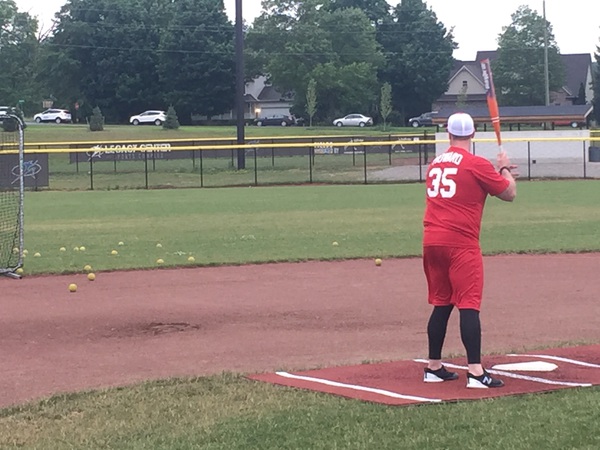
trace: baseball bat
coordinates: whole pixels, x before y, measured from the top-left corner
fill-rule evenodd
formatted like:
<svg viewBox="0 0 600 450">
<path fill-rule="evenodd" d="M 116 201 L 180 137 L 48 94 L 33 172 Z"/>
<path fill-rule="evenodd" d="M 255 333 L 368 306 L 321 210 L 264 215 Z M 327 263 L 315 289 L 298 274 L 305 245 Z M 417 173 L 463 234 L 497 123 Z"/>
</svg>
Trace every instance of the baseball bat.
<svg viewBox="0 0 600 450">
<path fill-rule="evenodd" d="M 488 108 L 491 120 L 500 149 L 502 150 L 502 144 L 499 109 L 495 92 L 491 67 L 489 59 L 485 59 L 480 62 L 481 66 Z"/>
</svg>

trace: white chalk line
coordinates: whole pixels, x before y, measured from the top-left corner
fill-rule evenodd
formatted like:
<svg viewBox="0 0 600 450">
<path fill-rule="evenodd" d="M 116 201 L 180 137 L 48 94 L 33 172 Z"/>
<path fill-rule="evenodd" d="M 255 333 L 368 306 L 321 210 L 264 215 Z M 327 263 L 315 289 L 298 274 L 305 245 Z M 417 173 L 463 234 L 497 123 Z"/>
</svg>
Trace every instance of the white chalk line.
<svg viewBox="0 0 600 450">
<path fill-rule="evenodd" d="M 556 381 L 543 378 L 517 374 L 509 372 L 497 370 L 489 369 L 485 369 L 490 373 L 500 375 L 505 377 L 529 381 L 541 383 L 543 384 L 558 385 L 573 387 L 589 387 L 594 386 L 590 383 L 582 383 L 570 382 Z M 444 363 L 444 366 L 451 368 L 457 369 L 468 370 L 468 367 L 464 366 L 457 365 L 449 363 Z M 421 359 L 414 359 L 413 361 L 421 363 L 427 363 L 429 360 Z"/>
<path fill-rule="evenodd" d="M 287 372 L 278 371 L 276 374 L 283 377 L 288 378 L 312 382 L 314 383 L 343 388 L 373 393 L 393 398 L 425 402 L 438 403 L 443 401 L 440 399 L 430 398 L 401 394 L 386 390 L 368 387 L 337 382 L 325 379 L 291 374 Z"/>
<path fill-rule="evenodd" d="M 572 359 L 554 356 L 548 355 L 540 355 L 518 354 L 509 354 L 506 356 L 516 357 L 520 356 L 525 357 L 533 357 L 552 360 L 588 367 L 596 368 L 600 368 L 600 365 Z"/>
</svg>

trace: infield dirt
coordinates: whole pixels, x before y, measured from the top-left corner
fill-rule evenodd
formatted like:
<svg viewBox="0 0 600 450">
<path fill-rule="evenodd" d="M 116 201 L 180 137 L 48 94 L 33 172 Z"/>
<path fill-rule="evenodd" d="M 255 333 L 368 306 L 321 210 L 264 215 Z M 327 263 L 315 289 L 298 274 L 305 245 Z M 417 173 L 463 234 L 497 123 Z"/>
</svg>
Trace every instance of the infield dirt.
<svg viewBox="0 0 600 450">
<path fill-rule="evenodd" d="M 215 374 L 225 371 L 248 373 L 282 370 L 306 370 L 320 367 L 359 364 L 365 361 L 395 361 L 426 356 L 426 322 L 429 313 L 420 259 L 388 259 L 378 268 L 371 259 L 333 262 L 313 262 L 102 273 L 94 283 L 87 282 L 86 275 L 27 277 L 20 280 L 0 279 L 1 297 L 0 339 L 3 357 L 0 381 L 0 406 L 22 403 L 59 393 L 135 383 L 149 379 Z M 600 343 L 600 305 L 598 301 L 600 254 L 512 255 L 485 258 L 486 283 L 482 314 L 484 353 L 502 353 L 568 344 Z M 445 354 L 463 354 L 457 326 L 457 315 L 452 316 L 448 332 Z M 80 284 L 76 295 L 65 289 L 71 281 Z"/>
</svg>

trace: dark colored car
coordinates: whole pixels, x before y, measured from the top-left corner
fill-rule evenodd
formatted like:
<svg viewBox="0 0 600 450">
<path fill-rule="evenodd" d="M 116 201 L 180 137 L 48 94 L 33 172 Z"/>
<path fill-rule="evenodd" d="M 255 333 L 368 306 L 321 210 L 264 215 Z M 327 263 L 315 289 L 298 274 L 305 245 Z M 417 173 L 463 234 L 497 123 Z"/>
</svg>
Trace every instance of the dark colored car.
<svg viewBox="0 0 600 450">
<path fill-rule="evenodd" d="M 426 112 L 417 117 L 410 118 L 408 122 L 410 126 L 417 128 L 417 127 L 428 126 L 433 126 L 433 120 L 432 122 L 433 117 L 438 113 L 436 112 Z"/>
<path fill-rule="evenodd" d="M 295 121 L 293 117 L 286 115 L 272 115 L 272 116 L 257 118 L 252 122 L 257 126 L 267 126 L 271 125 L 278 126 L 286 126 L 295 125 Z"/>
</svg>

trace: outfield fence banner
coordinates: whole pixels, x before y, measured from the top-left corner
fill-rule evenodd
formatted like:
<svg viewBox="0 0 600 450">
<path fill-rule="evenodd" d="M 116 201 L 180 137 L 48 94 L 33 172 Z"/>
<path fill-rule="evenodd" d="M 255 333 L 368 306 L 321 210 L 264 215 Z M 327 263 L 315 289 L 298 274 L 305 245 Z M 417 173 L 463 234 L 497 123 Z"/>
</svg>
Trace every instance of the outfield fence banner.
<svg viewBox="0 0 600 450">
<path fill-rule="evenodd" d="M 231 139 L 209 139 L 189 140 L 88 143 L 61 143 L 27 146 L 26 151 L 30 176 L 25 178 L 27 187 L 46 187 L 61 190 L 128 189 L 285 185 L 319 183 L 324 184 L 359 184 L 423 182 L 429 163 L 433 157 L 448 148 L 447 134 L 435 135 L 379 136 L 336 136 L 269 138 L 250 138 L 242 145 L 238 145 Z M 600 162 L 595 162 L 599 138 L 588 135 L 563 135 L 552 138 L 548 132 L 542 136 L 521 136 L 514 138 L 507 133 L 504 146 L 512 161 L 518 165 L 521 180 L 566 178 L 600 179 Z M 473 152 L 495 163 L 497 144 L 494 138 L 482 131 L 473 142 Z M 238 153 L 240 149 L 245 153 L 244 166 L 239 167 Z"/>
<path fill-rule="evenodd" d="M 34 154 L 25 154 L 23 164 L 23 175 L 24 187 L 29 188 L 44 188 L 49 186 L 49 158 L 47 153 L 38 153 Z M 10 188 L 15 186 L 19 181 L 19 154 L 0 154 L 0 188 Z"/>
<path fill-rule="evenodd" d="M 156 142 L 138 141 L 99 143 L 79 143 L 69 144 L 69 148 L 77 150 L 70 153 L 70 163 L 75 164 L 92 160 L 110 162 L 119 161 L 146 160 L 150 154 L 150 159 L 158 160 L 190 159 L 198 156 L 191 150 L 183 150 L 190 148 L 203 148 L 203 157 L 210 158 L 231 158 L 231 152 L 205 148 L 219 146 L 228 147 L 237 146 L 237 141 L 229 139 L 203 139 L 201 140 L 176 140 L 168 142 Z M 275 153 L 281 156 L 302 156 L 310 152 L 317 154 L 352 154 L 364 152 L 363 142 L 370 142 L 369 153 L 386 153 L 402 151 L 413 151 L 406 148 L 405 142 L 417 142 L 430 139 L 431 135 L 426 133 L 419 134 L 412 134 L 403 136 L 391 135 L 374 137 L 370 136 L 335 136 L 315 137 L 263 138 L 248 139 L 245 144 L 258 145 L 268 145 L 270 148 L 245 148 L 246 155 L 256 153 L 258 157 L 271 156 Z M 434 145 L 424 145 L 424 151 L 434 151 Z M 307 143 L 305 147 L 296 145 L 300 143 Z M 381 141 L 381 145 L 372 144 Z M 294 143 L 294 147 L 287 146 Z M 88 149 L 84 153 L 81 149 Z"/>
</svg>

